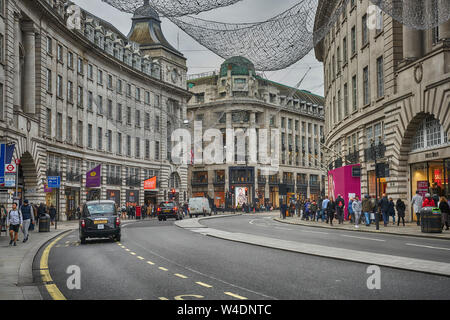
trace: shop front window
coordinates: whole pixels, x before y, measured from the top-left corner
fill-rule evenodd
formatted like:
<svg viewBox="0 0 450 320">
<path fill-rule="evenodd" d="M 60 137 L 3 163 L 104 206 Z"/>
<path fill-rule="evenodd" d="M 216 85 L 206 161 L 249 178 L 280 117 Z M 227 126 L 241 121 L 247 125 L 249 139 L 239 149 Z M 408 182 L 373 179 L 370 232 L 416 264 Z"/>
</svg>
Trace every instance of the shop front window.
<svg viewBox="0 0 450 320">
<path fill-rule="evenodd" d="M 433 148 L 443 145 L 445 145 L 449 142 L 446 134 L 438 119 L 435 119 L 432 115 L 423 120 L 418 128 L 415 135 L 413 139 L 411 151 L 415 151 L 424 149 Z"/>
<path fill-rule="evenodd" d="M 418 164 L 414 164 L 411 166 L 412 174 L 412 185 L 411 192 L 412 190 L 412 195 L 416 194 L 417 190 L 423 197 L 428 191 L 428 184 L 427 163 L 422 163 Z"/>
</svg>

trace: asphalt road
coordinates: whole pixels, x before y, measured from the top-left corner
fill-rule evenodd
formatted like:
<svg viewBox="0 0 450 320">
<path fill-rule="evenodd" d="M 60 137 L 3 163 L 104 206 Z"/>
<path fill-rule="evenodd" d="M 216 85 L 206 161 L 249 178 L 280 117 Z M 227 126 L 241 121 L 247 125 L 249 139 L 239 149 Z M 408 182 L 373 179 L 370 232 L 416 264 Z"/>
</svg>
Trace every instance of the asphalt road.
<svg viewBox="0 0 450 320">
<path fill-rule="evenodd" d="M 77 231 L 69 233 L 55 244 L 50 252 L 48 261 L 50 274 L 55 283 L 66 299 L 166 300 L 183 299 L 222 300 L 331 299 L 448 299 L 450 291 L 450 278 L 381 267 L 381 290 L 371 290 L 367 289 L 368 265 L 306 255 L 217 239 L 182 229 L 174 225 L 172 220 L 165 222 L 153 220 L 123 226 L 121 243 L 108 240 L 93 240 L 84 245 L 79 244 Z M 247 216 L 211 220 L 204 224 L 225 230 L 230 228 L 237 232 L 264 232 L 268 236 L 286 237 L 288 229 L 261 230 Z M 69 266 L 79 266 L 81 289 L 68 289 L 67 281 L 70 275 L 66 272 Z M 34 261 L 35 279 L 39 279 L 39 262 L 42 250 Z M 41 285 L 40 289 L 44 299 L 51 299 L 45 287 Z M 256 223 L 269 223 L 262 216 Z"/>
<path fill-rule="evenodd" d="M 349 231 L 285 224 L 273 220 L 271 216 L 242 215 L 231 218 L 217 219 L 204 219 L 201 223 L 206 226 L 212 228 L 230 232 L 236 232 L 268 237 L 272 238 L 348 249 L 362 251 L 392 255 L 448 263 L 450 262 L 450 241 L 445 239 L 435 239 L 419 237 L 400 236 L 396 235 L 354 232 Z M 360 228 L 374 228 L 374 225 L 367 227 L 361 224 Z"/>
</svg>

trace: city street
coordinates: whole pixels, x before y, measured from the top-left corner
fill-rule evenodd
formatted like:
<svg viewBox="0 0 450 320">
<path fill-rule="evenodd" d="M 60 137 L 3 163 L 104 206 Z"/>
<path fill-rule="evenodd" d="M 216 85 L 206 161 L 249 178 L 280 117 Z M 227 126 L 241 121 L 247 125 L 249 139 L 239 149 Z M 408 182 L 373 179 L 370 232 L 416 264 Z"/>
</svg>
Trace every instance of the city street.
<svg viewBox="0 0 450 320">
<path fill-rule="evenodd" d="M 448 299 L 450 278 L 445 277 L 381 267 L 381 290 L 371 290 L 367 289 L 367 265 L 239 243 L 206 236 L 174 225 L 174 221 L 160 222 L 156 220 L 134 222 L 124 222 L 121 243 L 108 240 L 93 240 L 84 245 L 79 244 L 77 230 L 66 234 L 54 244 L 49 253 L 48 268 L 53 281 L 66 299 L 174 300 L 175 299 L 230 300 L 327 299 Z M 444 240 L 422 239 L 384 235 L 361 235 L 357 233 L 285 225 L 271 220 L 273 215 L 244 215 L 228 218 L 221 218 L 201 221 L 205 226 L 225 231 L 252 234 L 279 239 L 344 248 L 445 262 L 450 260 L 450 243 Z M 71 274 L 65 272 L 70 265 L 80 267 L 81 289 L 68 289 L 67 280 Z M 35 280 L 40 279 L 39 264 L 45 245 L 35 259 L 33 268 Z M 45 287 L 40 286 L 41 293 L 45 299 L 52 299 Z"/>
</svg>

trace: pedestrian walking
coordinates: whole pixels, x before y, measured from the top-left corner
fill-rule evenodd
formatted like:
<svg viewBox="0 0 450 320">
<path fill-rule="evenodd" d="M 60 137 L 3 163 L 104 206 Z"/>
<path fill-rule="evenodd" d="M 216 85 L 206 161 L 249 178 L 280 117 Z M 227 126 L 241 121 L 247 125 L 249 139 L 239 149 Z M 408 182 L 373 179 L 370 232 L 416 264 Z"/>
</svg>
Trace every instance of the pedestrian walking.
<svg viewBox="0 0 450 320">
<path fill-rule="evenodd" d="M 126 218 L 127 209 L 125 204 L 123 204 L 123 206 L 121 208 L 121 219 L 125 220 Z"/>
<path fill-rule="evenodd" d="M 399 198 L 396 203 L 396 206 L 398 218 L 397 226 L 401 225 L 400 224 L 400 220 L 402 220 L 403 224 L 404 227 L 405 225 L 405 214 L 406 206 L 404 202 Z"/>
<path fill-rule="evenodd" d="M 416 191 L 416 195 L 413 196 L 411 203 L 413 210 L 416 215 L 417 222 L 417 226 L 420 226 L 420 211 L 422 207 L 423 199 L 418 190 Z"/>
<path fill-rule="evenodd" d="M 359 197 L 357 196 L 355 196 L 355 198 L 352 202 L 352 212 L 354 216 L 354 218 L 355 228 L 359 228 L 359 221 L 361 216 L 362 208 L 362 204 L 360 200 L 359 202 Z M 350 209 L 350 206 L 349 207 Z"/>
<path fill-rule="evenodd" d="M 311 220 L 314 221 L 318 221 L 318 208 L 317 204 L 315 200 L 313 200 L 310 206 L 311 216 Z"/>
<path fill-rule="evenodd" d="M 435 201 L 434 201 L 429 193 L 428 192 L 425 196 L 425 198 L 422 204 L 422 208 L 427 207 L 436 207 L 436 205 Z"/>
<path fill-rule="evenodd" d="M 389 209 L 390 203 L 389 205 L 389 200 L 386 195 L 387 194 L 383 194 L 382 198 L 379 203 L 379 206 L 381 210 L 384 224 L 384 225 L 386 228 L 389 222 Z"/>
<path fill-rule="evenodd" d="M 432 198 L 434 202 L 436 207 L 440 206 L 439 205 L 440 199 L 438 195 L 437 194 L 433 194 L 432 197 Z"/>
<path fill-rule="evenodd" d="M 22 216 L 23 221 L 22 225 L 23 225 L 22 231 L 24 235 L 23 243 L 24 241 L 24 243 L 28 241 L 29 237 L 29 232 L 30 224 L 35 224 L 34 212 L 33 208 L 29 203 L 27 199 L 25 199 L 23 204 L 20 209 Z"/>
<path fill-rule="evenodd" d="M 441 210 L 442 218 L 442 227 L 444 228 L 445 225 L 446 229 L 444 230 L 449 230 L 449 224 L 450 224 L 449 220 L 450 216 L 450 206 L 447 199 L 443 196 L 440 198 L 439 205 L 439 209 Z"/>
<path fill-rule="evenodd" d="M 330 225 L 333 225 L 332 221 L 333 221 L 336 209 L 336 204 L 333 198 L 334 197 L 331 197 L 328 203 L 327 208 L 327 218 L 326 223 L 330 222 Z"/>
<path fill-rule="evenodd" d="M 310 212 L 310 207 L 311 203 L 310 203 L 309 199 L 307 199 L 304 206 L 305 210 L 304 208 L 304 214 L 307 222 L 308 220 L 309 222 Z"/>
<path fill-rule="evenodd" d="M 351 198 L 349 199 L 348 210 L 348 220 L 352 223 L 354 223 L 354 211 L 352 206 L 353 202 L 353 198 Z"/>
<path fill-rule="evenodd" d="M 345 201 L 344 200 L 341 196 L 340 194 L 339 194 L 336 200 L 336 212 L 339 223 L 339 224 L 343 224 L 344 218 Z"/>
<path fill-rule="evenodd" d="M 55 225 L 54 224 L 56 218 L 56 214 L 57 214 L 55 206 L 52 203 L 51 206 L 49 210 L 49 213 L 51 221 L 51 225 Z"/>
<path fill-rule="evenodd" d="M 322 218 L 321 216 L 322 221 L 323 223 L 326 218 L 327 220 L 327 210 L 328 204 L 330 200 L 329 201 L 328 196 L 325 196 L 325 198 L 322 202 L 321 209 L 322 207 Z"/>
<path fill-rule="evenodd" d="M 281 213 L 282 218 L 285 219 L 286 219 L 286 212 L 287 208 L 286 204 L 282 203 L 280 207 Z"/>
<path fill-rule="evenodd" d="M 362 211 L 364 214 L 365 222 L 366 226 L 370 226 L 370 215 L 373 211 L 373 203 L 370 199 L 369 195 L 367 194 L 366 194 L 362 202 Z"/>
<path fill-rule="evenodd" d="M 22 213 L 17 208 L 17 204 L 13 202 L 12 208 L 7 215 L 7 217 L 6 224 L 9 229 L 10 239 L 9 245 L 11 246 L 12 245 L 16 246 L 18 238 L 19 228 L 23 228 L 23 220 Z"/>
<path fill-rule="evenodd" d="M 388 222 L 389 224 L 389 217 L 392 217 L 393 221 L 393 225 L 395 225 L 395 205 L 392 197 L 390 197 L 389 200 L 389 205 L 388 214 L 389 212 Z"/>
</svg>

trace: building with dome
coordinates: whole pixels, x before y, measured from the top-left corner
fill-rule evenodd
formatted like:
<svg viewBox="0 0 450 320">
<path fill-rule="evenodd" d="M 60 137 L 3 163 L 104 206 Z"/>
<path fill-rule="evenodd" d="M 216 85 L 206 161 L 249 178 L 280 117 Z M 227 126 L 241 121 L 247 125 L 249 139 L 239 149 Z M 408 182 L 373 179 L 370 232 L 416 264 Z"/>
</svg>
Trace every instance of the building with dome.
<svg viewBox="0 0 450 320">
<path fill-rule="evenodd" d="M 269 156 L 278 155 L 278 168 L 270 168 L 260 159 L 261 144 L 257 138 L 257 158 L 254 162 L 247 156 L 240 159 L 235 155 L 234 163 L 199 164 L 193 163 L 189 168 L 189 193 L 193 196 L 207 195 L 214 200 L 218 207 L 235 206 L 239 197 L 248 204 L 257 206 L 270 204 L 278 208 L 280 196 L 285 194 L 287 198 L 317 198 L 323 193 L 326 171 L 321 164 L 323 155 L 320 145 L 320 140 L 324 132 L 324 99 L 308 91 L 300 90 L 268 80 L 257 73 L 252 62 L 245 57 L 231 57 L 223 63 L 217 72 L 188 76 L 188 88 L 193 95 L 188 104 L 187 111 L 188 125 L 194 134 L 194 123 L 201 121 L 203 133 L 210 128 L 219 129 L 223 135 L 223 145 L 226 146 L 226 129 L 248 133 L 250 129 L 255 129 L 257 135 L 265 129 L 269 134 L 268 141 L 271 141 L 272 130 L 276 130 L 276 145 L 269 145 L 266 151 Z M 249 149 L 250 140 L 247 135 L 244 148 Z M 273 148 L 279 148 L 276 154 Z"/>
<path fill-rule="evenodd" d="M 182 125 L 185 118 L 187 101 L 191 95 L 186 88 L 186 58 L 168 43 L 163 34 L 158 14 L 146 2 L 134 13 L 132 27 L 128 36 L 123 35 L 112 23 L 101 19 L 68 1 L 54 0 L 35 0 L 31 1 L 0 1 L 0 133 L 3 142 L 16 144 L 13 159 L 20 160 L 17 201 L 28 199 L 34 203 L 56 204 L 59 198 L 60 219 L 72 218 L 76 208 L 88 199 L 114 199 L 118 205 L 165 201 L 173 188 L 181 202 L 187 198 L 187 165 L 172 165 L 170 138 L 171 132 Z M 101 186 L 86 188 L 86 172 L 101 164 Z M 2 203 L 11 203 L 14 188 L 0 187 Z M 60 176 L 61 188 L 53 189 L 47 187 L 48 177 Z M 156 188 L 144 190 L 144 181 L 157 176 Z"/>
<path fill-rule="evenodd" d="M 331 151 L 325 160 L 331 175 L 345 167 L 358 165 L 360 169 L 360 193 L 379 198 L 384 193 L 396 200 L 401 197 L 407 206 L 406 219 L 411 220 L 416 219 L 409 202 L 418 190 L 422 195 L 428 192 L 449 197 L 450 149 L 449 139 L 450 129 L 450 21 L 430 30 L 415 30 L 401 24 L 380 10 L 374 17 L 369 15 L 371 2 L 367 0 L 357 1 L 348 1 L 344 10 L 322 41 L 315 48 L 316 58 L 324 64 L 325 94 L 325 144 Z M 316 15 L 316 26 L 322 25 L 343 2 L 339 0 L 328 1 L 321 0 Z M 329 195 L 336 193 L 335 185 L 329 184 Z M 370 21 L 375 22 L 373 27 L 369 29 Z M 448 2 L 442 2 L 442 6 L 448 6 Z"/>
</svg>

